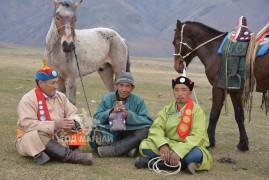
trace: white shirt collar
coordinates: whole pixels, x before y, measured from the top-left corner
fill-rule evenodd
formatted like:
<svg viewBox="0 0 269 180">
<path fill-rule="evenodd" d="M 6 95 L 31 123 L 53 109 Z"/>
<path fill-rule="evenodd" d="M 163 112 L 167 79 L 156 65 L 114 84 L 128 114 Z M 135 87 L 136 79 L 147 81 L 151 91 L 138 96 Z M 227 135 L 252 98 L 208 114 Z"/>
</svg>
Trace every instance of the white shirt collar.
<svg viewBox="0 0 269 180">
<path fill-rule="evenodd" d="M 57 97 L 58 93 L 57 89 L 55 92 L 55 95 L 51 98 L 44 93 L 43 94 L 45 99 L 47 100 L 48 99 L 52 99 L 56 97 Z"/>
</svg>

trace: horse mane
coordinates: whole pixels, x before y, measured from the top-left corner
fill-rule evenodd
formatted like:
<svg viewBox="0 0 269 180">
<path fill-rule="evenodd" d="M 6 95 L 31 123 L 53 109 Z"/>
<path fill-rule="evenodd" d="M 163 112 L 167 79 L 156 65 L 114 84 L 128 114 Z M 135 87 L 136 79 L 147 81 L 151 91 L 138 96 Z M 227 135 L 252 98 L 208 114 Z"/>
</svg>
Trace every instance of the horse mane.
<svg viewBox="0 0 269 180">
<path fill-rule="evenodd" d="M 218 34 L 224 33 L 218 30 L 208 26 L 202 23 L 193 21 L 187 21 L 185 22 L 183 23 L 186 24 L 193 24 L 201 27 L 208 30 L 209 31 L 213 31 Z"/>
</svg>

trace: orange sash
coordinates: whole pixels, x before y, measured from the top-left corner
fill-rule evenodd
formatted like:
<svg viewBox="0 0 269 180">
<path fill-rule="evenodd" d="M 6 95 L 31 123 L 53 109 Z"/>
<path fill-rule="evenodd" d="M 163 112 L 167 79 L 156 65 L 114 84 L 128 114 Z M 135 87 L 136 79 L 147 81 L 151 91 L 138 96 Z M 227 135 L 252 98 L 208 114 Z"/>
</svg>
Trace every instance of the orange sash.
<svg viewBox="0 0 269 180">
<path fill-rule="evenodd" d="M 193 102 L 191 98 L 189 98 L 185 108 L 184 112 L 182 116 L 179 124 L 177 130 L 179 135 L 181 139 L 184 139 L 189 135 L 191 127 L 192 119 L 192 111 L 194 106 Z"/>
<path fill-rule="evenodd" d="M 51 120 L 46 102 L 42 91 L 39 86 L 36 86 L 35 91 L 37 99 L 38 105 L 38 110 L 37 112 L 38 120 L 43 121 L 51 121 Z M 84 129 L 81 130 L 83 131 L 77 132 L 67 132 L 69 137 L 69 142 L 68 142 L 70 146 L 79 145 L 86 145 L 86 143 Z M 22 130 L 18 128 L 17 133 L 17 138 L 18 138 L 24 133 L 23 130 Z"/>
<path fill-rule="evenodd" d="M 17 131 L 17 139 L 21 137 L 23 134 L 24 133 L 23 130 L 22 130 L 18 128 Z"/>
</svg>

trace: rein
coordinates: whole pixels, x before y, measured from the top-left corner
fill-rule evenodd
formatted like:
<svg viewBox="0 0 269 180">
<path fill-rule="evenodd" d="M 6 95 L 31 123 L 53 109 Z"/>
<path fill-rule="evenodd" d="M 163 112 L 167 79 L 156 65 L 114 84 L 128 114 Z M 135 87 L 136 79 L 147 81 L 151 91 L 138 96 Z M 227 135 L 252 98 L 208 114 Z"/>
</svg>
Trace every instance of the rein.
<svg viewBox="0 0 269 180">
<path fill-rule="evenodd" d="M 75 48 L 73 49 L 74 53 L 77 66 L 80 79 L 82 86 L 83 91 L 85 100 L 86 102 L 90 117 L 92 118 L 92 114 L 90 109 L 88 101 L 85 90 L 83 80 L 82 82 L 82 77 L 79 65 L 77 58 L 77 54 L 76 53 Z M 59 41 L 61 39 L 58 33 L 59 29 L 63 28 L 64 27 L 70 27 L 75 33 L 75 30 L 71 25 L 65 24 L 63 25 L 58 28 L 57 28 L 56 32 L 58 38 L 60 38 L 56 41 Z M 50 54 L 53 50 L 56 44 L 57 43 L 55 43 L 52 49 L 49 53 Z M 56 27 L 56 24 L 55 25 Z"/>
<path fill-rule="evenodd" d="M 92 120 L 92 115 L 89 105 L 85 90 L 84 85 L 82 79 L 82 77 L 79 65 L 77 58 L 77 55 L 74 47 L 74 51 L 73 49 L 75 57 L 77 66 L 80 79 L 82 86 L 83 91 L 85 100 L 86 102 L 89 113 L 89 114 Z"/>
<path fill-rule="evenodd" d="M 220 34 L 220 35 L 208 40 L 208 41 L 205 42 L 196 47 L 197 48 L 192 49 L 188 44 L 183 42 L 183 34 L 184 28 L 186 24 L 183 24 L 181 34 L 181 39 L 179 53 L 177 54 L 172 54 L 175 56 L 179 56 L 183 59 L 187 57 L 192 53 L 198 49 L 206 44 L 215 40 L 219 38 L 224 35 L 226 34 Z M 184 56 L 181 55 L 182 44 L 183 45 L 184 45 L 188 47 L 188 48 L 192 51 L 188 53 Z"/>
<path fill-rule="evenodd" d="M 194 49 L 190 47 L 187 43 L 183 42 L 183 36 L 184 38 L 183 34 L 184 28 L 186 24 L 183 24 L 180 37 L 181 39 L 180 43 L 179 52 L 178 54 L 172 54 L 175 56 L 180 56 L 183 60 L 183 64 L 184 66 L 183 71 L 183 75 L 186 76 L 187 70 L 186 61 L 185 63 L 184 58 L 188 57 L 189 55 L 201 47 L 223 36 L 224 35 L 226 34 L 224 33 L 225 34 L 221 34 L 211 39 L 210 39 L 207 41 L 194 48 Z M 182 44 L 183 45 L 184 45 L 190 49 L 192 51 L 188 53 L 184 56 L 181 55 Z M 194 94 L 195 98 L 197 104 L 199 105 L 199 104 L 195 91 L 195 89 L 193 89 Z"/>
</svg>

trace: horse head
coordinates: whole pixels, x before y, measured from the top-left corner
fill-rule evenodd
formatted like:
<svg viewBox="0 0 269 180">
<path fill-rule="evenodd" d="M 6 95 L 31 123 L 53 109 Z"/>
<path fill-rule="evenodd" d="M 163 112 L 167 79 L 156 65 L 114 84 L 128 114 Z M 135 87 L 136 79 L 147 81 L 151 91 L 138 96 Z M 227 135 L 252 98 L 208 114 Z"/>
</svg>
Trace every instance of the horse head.
<svg viewBox="0 0 269 180">
<path fill-rule="evenodd" d="M 196 53 L 193 53 L 193 50 L 195 46 L 193 40 L 192 42 L 191 33 L 192 33 L 191 29 L 185 29 L 185 32 L 184 29 L 185 24 L 180 22 L 181 21 L 177 20 L 176 28 L 175 30 L 173 44 L 175 48 L 174 61 L 174 66 L 175 70 L 179 73 L 182 73 L 184 68 L 184 61 L 186 64 L 186 68 L 192 60 L 196 55 Z"/>
<path fill-rule="evenodd" d="M 75 47 L 74 41 L 75 33 L 76 12 L 76 10 L 79 6 L 82 1 L 83 0 L 79 0 L 81 1 L 75 3 L 67 1 L 59 2 L 56 1 L 58 0 L 52 0 L 54 4 L 55 9 L 54 14 L 54 20 L 58 37 L 60 38 L 62 49 L 65 52 L 71 52 Z"/>
</svg>

